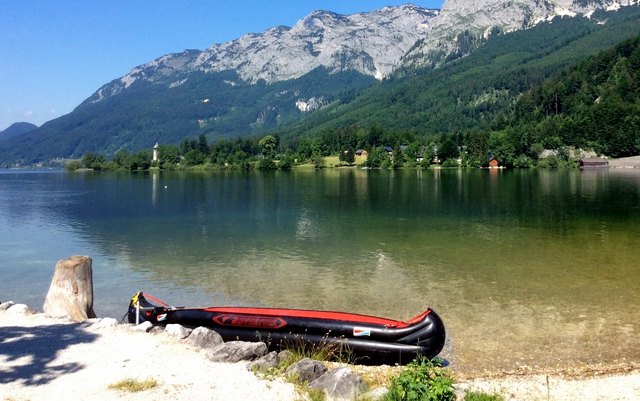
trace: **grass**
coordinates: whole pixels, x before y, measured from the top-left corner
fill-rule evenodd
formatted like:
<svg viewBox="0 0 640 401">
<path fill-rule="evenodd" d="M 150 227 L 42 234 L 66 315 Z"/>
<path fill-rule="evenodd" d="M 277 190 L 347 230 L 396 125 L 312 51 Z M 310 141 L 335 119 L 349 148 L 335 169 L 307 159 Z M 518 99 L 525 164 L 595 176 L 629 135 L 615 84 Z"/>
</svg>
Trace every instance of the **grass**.
<svg viewBox="0 0 640 401">
<path fill-rule="evenodd" d="M 330 168 L 336 167 L 340 166 L 342 162 L 339 160 L 339 156 L 325 156 L 324 159 L 325 167 Z M 367 158 L 368 157 L 362 156 L 356 156 L 355 159 L 353 166 L 357 166 L 362 165 L 366 162 Z"/>
<path fill-rule="evenodd" d="M 277 367 L 254 373 L 259 373 L 266 379 L 282 376 L 288 367 L 306 358 L 322 362 L 333 361 L 344 363 L 348 363 L 353 362 L 350 353 L 348 349 L 344 349 L 342 343 L 325 340 L 319 343 L 313 343 L 306 341 L 302 338 L 287 340 L 281 348 L 289 352 L 283 360 L 280 360 Z"/>
<path fill-rule="evenodd" d="M 253 369 L 255 374 L 267 380 L 272 380 L 278 377 L 283 378 L 294 385 L 297 393 L 301 395 L 302 399 L 313 401 L 322 401 L 326 400 L 326 393 L 322 390 L 309 388 L 307 383 L 303 381 L 296 375 L 285 375 L 287 368 L 303 359 L 310 359 L 324 363 L 328 361 L 337 361 L 341 363 L 348 363 L 351 359 L 351 354 L 343 348 L 343 344 L 338 341 L 335 342 L 326 340 L 319 343 L 313 343 L 306 341 L 302 338 L 292 340 L 288 340 L 283 347 L 288 352 L 285 358 L 279 361 L 278 367 L 263 370 Z"/>
<path fill-rule="evenodd" d="M 323 158 L 324 162 L 324 167 L 326 168 L 347 167 L 347 165 L 341 163 L 338 156 L 326 156 Z M 350 167 L 357 167 L 362 165 L 366 162 L 367 158 L 363 156 L 356 156 L 354 164 Z M 300 164 L 295 166 L 295 168 L 316 168 L 312 163 L 306 163 L 304 164 Z"/>
<path fill-rule="evenodd" d="M 324 157 L 324 162 L 326 167 L 329 168 L 335 167 L 339 165 L 340 163 L 338 156 L 326 156 L 328 157 Z"/>
<path fill-rule="evenodd" d="M 148 390 L 154 388 L 158 385 L 157 381 L 154 379 L 147 379 L 143 381 L 129 378 L 120 381 L 109 385 L 108 388 L 113 390 L 117 390 L 134 393 Z"/>
<path fill-rule="evenodd" d="M 504 401 L 504 396 L 497 394 L 488 394 L 483 392 L 469 391 L 465 393 L 464 401 Z"/>
<path fill-rule="evenodd" d="M 386 401 L 454 401 L 456 397 L 454 389 L 454 381 L 449 370 L 443 367 L 440 359 L 418 358 L 405 367 L 386 368 L 397 371 L 395 375 L 388 376 L 388 369 L 383 372 L 377 371 L 375 377 L 368 377 L 364 378 L 369 387 L 382 385 L 388 387 L 388 392 L 381 400 Z M 289 352 L 286 358 L 280 361 L 279 366 L 262 371 L 254 371 L 254 373 L 268 380 L 272 380 L 278 377 L 284 377 L 286 369 L 290 366 L 305 358 L 316 360 L 321 362 L 336 361 L 340 364 L 354 362 L 350 354 L 344 350 L 341 343 L 325 341 L 319 344 L 310 344 L 301 340 L 288 344 L 286 348 Z M 295 385 L 297 393 L 305 400 L 314 401 L 323 401 L 327 398 L 324 391 L 310 388 L 295 375 L 291 375 L 284 378 L 289 382 Z M 504 396 L 497 394 L 491 394 L 475 391 L 467 391 L 462 401 L 504 401 Z M 366 395 L 362 395 L 356 400 L 361 401 L 369 401 Z M 362 372 L 357 373 L 362 377 Z"/>
</svg>

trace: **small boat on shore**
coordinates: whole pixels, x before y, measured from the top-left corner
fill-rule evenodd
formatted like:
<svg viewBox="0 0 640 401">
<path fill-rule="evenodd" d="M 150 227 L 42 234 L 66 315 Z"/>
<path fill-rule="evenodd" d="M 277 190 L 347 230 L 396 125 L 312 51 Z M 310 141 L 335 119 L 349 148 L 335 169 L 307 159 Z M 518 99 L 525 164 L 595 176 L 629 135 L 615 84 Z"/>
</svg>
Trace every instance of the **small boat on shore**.
<svg viewBox="0 0 640 401">
<path fill-rule="evenodd" d="M 271 350 L 303 346 L 325 346 L 359 364 L 407 364 L 420 355 L 431 359 L 439 354 L 445 343 L 445 328 L 441 319 L 432 309 L 428 309 L 407 322 L 371 316 L 339 312 L 311 310 L 243 307 L 172 307 L 148 294 L 138 292 L 130 301 L 127 315 L 129 323 L 140 323 L 148 321 L 156 325 L 177 324 L 193 328 L 201 326 L 209 328 L 219 333 L 225 341 L 264 341 Z"/>
</svg>

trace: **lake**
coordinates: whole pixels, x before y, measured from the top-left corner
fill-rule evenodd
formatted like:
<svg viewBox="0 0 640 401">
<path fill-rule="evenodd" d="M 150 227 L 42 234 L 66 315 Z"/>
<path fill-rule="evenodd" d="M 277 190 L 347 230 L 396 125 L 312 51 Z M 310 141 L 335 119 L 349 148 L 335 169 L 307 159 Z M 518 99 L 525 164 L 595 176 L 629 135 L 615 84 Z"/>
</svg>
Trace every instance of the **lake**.
<svg viewBox="0 0 640 401">
<path fill-rule="evenodd" d="M 99 316 L 123 317 L 130 297 L 140 289 L 177 306 L 244 305 L 342 310 L 405 320 L 432 306 L 444 319 L 449 335 L 442 356 L 461 372 L 517 372 L 562 369 L 569 366 L 625 366 L 640 361 L 640 171 L 617 169 L 590 170 L 426 170 L 370 171 L 355 168 L 280 172 L 107 173 L 69 174 L 60 171 L 0 171 L 0 301 L 13 300 L 41 309 L 57 261 L 78 254 L 93 257 L 95 309 Z"/>
</svg>

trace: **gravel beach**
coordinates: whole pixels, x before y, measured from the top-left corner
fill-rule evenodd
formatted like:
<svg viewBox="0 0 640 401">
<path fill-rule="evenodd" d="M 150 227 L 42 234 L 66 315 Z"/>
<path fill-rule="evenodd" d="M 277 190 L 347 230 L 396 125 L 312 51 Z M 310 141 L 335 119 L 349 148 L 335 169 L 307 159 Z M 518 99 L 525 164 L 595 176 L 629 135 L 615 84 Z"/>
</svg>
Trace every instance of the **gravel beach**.
<svg viewBox="0 0 640 401">
<path fill-rule="evenodd" d="M 114 319 L 92 319 L 80 324 L 61 319 L 51 318 L 41 313 L 25 312 L 14 307 L 0 313 L 0 401 L 32 401 L 57 399 L 74 400 L 136 400 L 142 398 L 153 400 L 301 400 L 293 385 L 280 380 L 267 381 L 258 378 L 246 368 L 246 363 L 215 363 L 207 360 L 203 352 L 166 334 L 150 334 L 134 330 L 131 325 L 115 324 Z M 457 383 L 459 392 L 469 389 L 501 394 L 508 400 L 640 400 L 640 370 L 632 369 L 623 373 L 566 378 L 559 375 L 536 374 L 514 377 L 466 379 Z M 125 379 L 145 380 L 151 378 L 157 380 L 157 386 L 142 393 L 131 393 L 108 389 L 110 385 Z"/>
<path fill-rule="evenodd" d="M 109 385 L 125 379 L 155 379 L 159 385 L 144 392 L 144 400 L 292 400 L 296 397 L 293 385 L 279 381 L 260 380 L 246 368 L 246 363 L 215 363 L 206 359 L 202 353 L 175 338 L 162 334 L 155 335 L 135 331 L 128 325 L 111 326 L 106 324 L 109 320 L 95 319 L 79 324 L 64 320 L 48 318 L 43 314 L 15 313 L 0 311 L 0 397 L 1 401 L 76 400 L 139 400 L 142 393 L 130 393 L 109 389 Z"/>
</svg>

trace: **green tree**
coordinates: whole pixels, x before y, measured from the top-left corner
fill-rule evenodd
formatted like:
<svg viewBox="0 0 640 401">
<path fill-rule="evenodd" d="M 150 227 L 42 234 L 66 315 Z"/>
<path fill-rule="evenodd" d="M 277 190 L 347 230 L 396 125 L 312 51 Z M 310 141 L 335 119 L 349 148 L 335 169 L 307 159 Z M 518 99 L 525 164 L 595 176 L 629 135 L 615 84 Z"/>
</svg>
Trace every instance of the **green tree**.
<svg viewBox="0 0 640 401">
<path fill-rule="evenodd" d="M 193 150 L 197 149 L 198 142 L 195 139 L 191 138 L 184 138 L 181 142 L 179 147 L 180 153 L 183 156 L 191 150 Z"/>
<path fill-rule="evenodd" d="M 512 165 L 515 158 L 515 147 L 508 136 L 506 132 L 501 131 L 499 132 L 494 132 L 490 134 L 489 143 L 489 153 L 494 157 L 502 164 L 508 165 Z"/>
<path fill-rule="evenodd" d="M 82 164 L 85 168 L 92 169 L 97 159 L 97 155 L 95 153 L 89 152 L 84 155 L 82 159 Z"/>
<path fill-rule="evenodd" d="M 365 165 L 370 168 L 380 168 L 385 160 L 389 158 L 388 154 L 383 147 L 375 147 L 377 148 L 372 148 L 368 155 Z"/>
<path fill-rule="evenodd" d="M 438 148 L 436 143 L 432 141 L 431 140 L 426 147 L 423 152 L 423 159 L 424 157 L 423 165 L 425 164 L 428 166 L 435 160 L 437 156 L 437 152 Z"/>
<path fill-rule="evenodd" d="M 179 162 L 180 158 L 179 157 L 179 150 L 177 146 L 173 145 L 160 145 L 158 149 L 158 157 L 160 165 L 166 168 Z"/>
<path fill-rule="evenodd" d="M 349 146 L 348 148 L 341 151 L 340 150 L 339 159 L 340 161 L 346 163 L 350 166 L 354 164 L 355 160 L 355 152 L 353 148 L 354 147 Z"/>
<path fill-rule="evenodd" d="M 151 165 L 151 157 L 152 155 L 150 150 L 141 150 L 131 156 L 130 169 L 133 170 L 148 170 Z"/>
<path fill-rule="evenodd" d="M 207 155 L 210 151 L 205 134 L 201 134 L 198 139 L 198 143 L 196 148 L 198 152 L 203 153 L 201 154 Z"/>
<path fill-rule="evenodd" d="M 445 136 L 441 141 L 440 145 L 438 148 L 438 158 L 443 162 L 449 159 L 457 159 L 459 156 L 459 152 L 458 147 L 450 136 Z"/>
<path fill-rule="evenodd" d="M 404 159 L 404 155 L 401 149 L 400 145 L 396 145 L 394 149 L 393 150 L 391 160 L 391 167 L 394 169 L 398 169 L 403 167 L 404 165 L 405 160 Z"/>
<path fill-rule="evenodd" d="M 121 168 L 129 169 L 130 165 L 130 156 L 128 152 L 124 149 L 120 149 L 115 155 L 113 159 L 114 162 Z"/>
<path fill-rule="evenodd" d="M 77 170 L 81 168 L 81 164 L 80 161 L 76 160 L 71 160 L 73 161 L 70 161 L 66 164 L 65 169 L 72 172 Z"/>
<path fill-rule="evenodd" d="M 104 156 L 89 152 L 83 156 L 82 163 L 85 168 L 96 170 L 102 170 L 106 160 Z"/>
<path fill-rule="evenodd" d="M 263 170 L 272 170 L 277 169 L 277 165 L 271 157 L 263 157 L 258 163 L 258 169 Z"/>
<path fill-rule="evenodd" d="M 233 168 L 237 168 L 243 170 L 248 170 L 251 168 L 251 164 L 249 162 L 249 156 L 244 150 L 238 150 L 230 155 L 230 161 Z"/>
<path fill-rule="evenodd" d="M 204 163 L 206 159 L 206 155 L 201 153 L 196 149 L 192 149 L 187 152 L 184 156 L 184 161 L 187 166 L 194 166 L 199 165 Z"/>
<path fill-rule="evenodd" d="M 419 141 L 412 141 L 408 146 L 405 153 L 407 158 L 412 161 L 416 161 L 416 160 L 419 156 L 423 156 L 420 153 L 421 149 L 421 145 Z"/>
<path fill-rule="evenodd" d="M 315 167 L 316 168 L 323 168 L 325 167 L 325 163 L 324 156 L 319 152 L 314 152 L 311 157 L 311 160 Z"/>
<path fill-rule="evenodd" d="M 286 152 L 280 159 L 278 166 L 281 170 L 283 170 L 287 171 L 292 169 L 294 164 L 294 159 L 293 155 L 289 152 Z"/>
<path fill-rule="evenodd" d="M 275 157 L 276 150 L 278 142 L 276 138 L 272 135 L 267 135 L 260 139 L 258 144 L 263 156 L 266 158 L 271 158 Z"/>
<path fill-rule="evenodd" d="M 466 144 L 466 150 L 470 158 L 480 160 L 483 162 L 487 159 L 489 150 L 489 133 L 486 131 L 474 131 L 469 132 L 466 137 L 465 146 Z"/>
<path fill-rule="evenodd" d="M 378 126 L 375 126 L 370 128 L 367 139 L 367 145 L 372 149 L 381 145 L 382 139 L 384 133 L 383 129 Z"/>
</svg>

